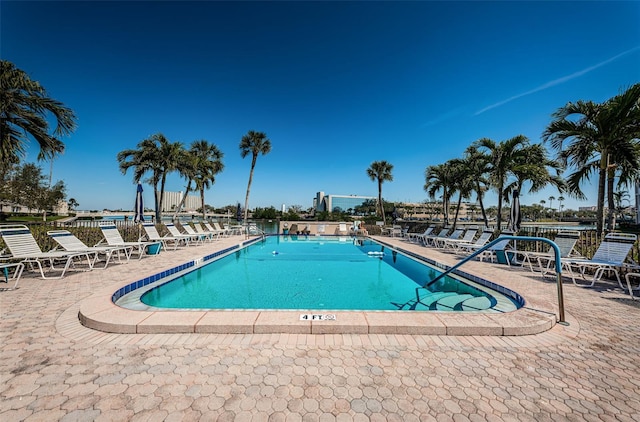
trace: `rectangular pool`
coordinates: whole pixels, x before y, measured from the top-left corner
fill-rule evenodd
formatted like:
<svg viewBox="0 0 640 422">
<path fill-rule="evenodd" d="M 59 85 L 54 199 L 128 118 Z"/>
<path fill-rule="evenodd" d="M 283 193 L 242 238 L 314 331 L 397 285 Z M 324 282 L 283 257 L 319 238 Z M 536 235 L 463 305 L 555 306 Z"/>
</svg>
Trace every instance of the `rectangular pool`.
<svg viewBox="0 0 640 422">
<path fill-rule="evenodd" d="M 505 308 L 516 309 L 515 304 L 507 297 L 470 281 L 462 282 L 459 277 L 447 277 L 420 294 L 420 302 L 416 301 L 416 289 L 441 273 L 435 268 L 374 241 L 339 237 L 271 236 L 167 282 L 164 280 L 140 295 L 140 301 L 151 308 L 178 309 L 303 309 L 326 310 L 424 310 L 505 312 Z"/>
</svg>

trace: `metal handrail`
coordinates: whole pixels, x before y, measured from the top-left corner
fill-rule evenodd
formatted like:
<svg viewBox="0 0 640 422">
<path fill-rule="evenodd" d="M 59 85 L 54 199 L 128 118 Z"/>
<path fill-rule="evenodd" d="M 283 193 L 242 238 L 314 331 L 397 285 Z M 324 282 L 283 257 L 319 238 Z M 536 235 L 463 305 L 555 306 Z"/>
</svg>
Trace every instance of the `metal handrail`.
<svg viewBox="0 0 640 422">
<path fill-rule="evenodd" d="M 419 289 L 425 289 L 434 283 L 455 270 L 478 255 L 491 247 L 497 243 L 507 240 L 526 241 L 541 241 L 550 244 L 554 250 L 555 260 L 555 266 L 557 277 L 558 303 L 559 311 L 559 323 L 566 324 L 565 318 L 563 294 L 561 277 L 562 277 L 561 255 L 560 250 L 557 244 L 549 239 L 540 237 L 516 236 L 505 235 L 497 238 L 482 247 L 455 265 L 428 282 L 421 287 L 416 287 L 416 300 L 420 302 Z"/>
<path fill-rule="evenodd" d="M 257 227 L 257 225 L 253 225 L 247 224 L 246 229 L 246 236 L 248 237 L 250 234 L 251 229 L 252 229 L 264 239 L 266 238 L 266 232 L 263 230 Z"/>
</svg>

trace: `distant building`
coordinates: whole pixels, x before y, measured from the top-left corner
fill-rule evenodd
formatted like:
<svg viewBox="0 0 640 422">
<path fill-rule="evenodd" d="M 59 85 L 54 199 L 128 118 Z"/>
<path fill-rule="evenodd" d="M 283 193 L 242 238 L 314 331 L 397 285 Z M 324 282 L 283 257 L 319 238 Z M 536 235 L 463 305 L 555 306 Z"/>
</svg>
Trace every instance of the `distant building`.
<svg viewBox="0 0 640 422">
<path fill-rule="evenodd" d="M 354 213 L 357 207 L 364 205 L 367 201 L 377 201 L 376 197 L 353 195 L 340 195 L 326 194 L 321 191 L 316 194 L 313 203 L 314 207 L 317 212 L 327 211 L 330 212 L 346 212 Z"/>
<path fill-rule="evenodd" d="M 176 210 L 180 203 L 183 197 L 183 192 L 166 192 L 165 190 L 164 194 L 162 208 L 162 212 L 172 212 Z M 187 195 L 185 203 L 181 211 L 184 212 L 196 212 L 197 210 L 202 208 L 202 204 L 201 199 L 199 195 Z"/>
</svg>

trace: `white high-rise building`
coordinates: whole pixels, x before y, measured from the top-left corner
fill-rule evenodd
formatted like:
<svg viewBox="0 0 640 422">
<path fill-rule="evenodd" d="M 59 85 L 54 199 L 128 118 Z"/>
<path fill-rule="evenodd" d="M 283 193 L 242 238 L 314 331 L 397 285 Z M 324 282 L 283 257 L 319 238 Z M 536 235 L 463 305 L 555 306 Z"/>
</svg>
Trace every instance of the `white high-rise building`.
<svg viewBox="0 0 640 422">
<path fill-rule="evenodd" d="M 183 196 L 183 192 L 166 192 L 165 190 L 164 194 L 162 208 L 162 212 L 173 212 L 179 205 L 181 201 Z M 194 212 L 202 208 L 202 204 L 201 199 L 199 195 L 187 195 L 184 206 L 181 211 L 184 212 Z"/>
</svg>

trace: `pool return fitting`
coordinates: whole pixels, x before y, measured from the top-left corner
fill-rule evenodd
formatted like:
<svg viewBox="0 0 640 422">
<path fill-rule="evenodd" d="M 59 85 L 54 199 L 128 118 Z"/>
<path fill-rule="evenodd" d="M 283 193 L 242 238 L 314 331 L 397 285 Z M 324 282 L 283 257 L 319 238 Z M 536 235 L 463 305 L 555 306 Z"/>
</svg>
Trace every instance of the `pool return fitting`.
<svg viewBox="0 0 640 422">
<path fill-rule="evenodd" d="M 562 267 L 559 246 L 549 239 L 540 237 L 518 236 L 505 235 L 497 238 L 485 245 L 455 265 L 428 282 L 424 286 L 416 288 L 416 301 L 420 303 L 419 289 L 425 289 L 452 272 L 481 253 L 490 248 L 497 243 L 507 240 L 526 241 L 541 241 L 549 244 L 553 248 L 555 257 L 555 266 L 557 282 L 558 302 L 558 323 L 564 325 L 570 325 L 565 320 L 564 305 L 562 283 Z"/>
</svg>

